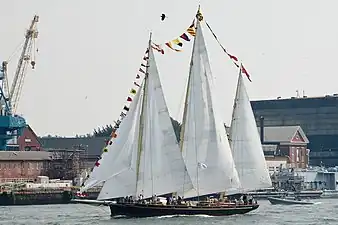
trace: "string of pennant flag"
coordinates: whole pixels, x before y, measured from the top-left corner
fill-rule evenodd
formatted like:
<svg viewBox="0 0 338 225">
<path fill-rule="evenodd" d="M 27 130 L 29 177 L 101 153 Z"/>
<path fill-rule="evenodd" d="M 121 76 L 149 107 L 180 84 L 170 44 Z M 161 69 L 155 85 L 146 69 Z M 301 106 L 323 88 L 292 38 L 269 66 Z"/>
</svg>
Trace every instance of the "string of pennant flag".
<svg viewBox="0 0 338 225">
<path fill-rule="evenodd" d="M 193 20 L 192 24 L 187 28 L 185 32 L 178 37 L 171 41 L 165 43 L 166 46 L 172 50 L 177 52 L 181 52 L 183 48 L 183 42 L 190 42 L 192 38 L 194 38 L 196 34 L 195 25 L 195 20 Z M 250 75 L 242 63 L 239 63 L 238 57 L 234 55 L 229 53 L 223 46 L 218 39 L 216 35 L 211 28 L 209 24 L 205 21 L 206 25 L 224 52 L 233 62 L 236 67 L 241 69 L 241 72 L 244 73 L 250 82 L 252 81 L 250 77 Z M 152 44 L 152 48 L 163 54 L 165 53 L 165 52 L 161 45 L 153 43 Z M 199 11 L 199 15 L 201 16 L 202 15 Z M 203 17 L 200 19 L 203 20 Z"/>
<path fill-rule="evenodd" d="M 196 35 L 195 26 L 195 19 L 190 26 L 185 30 L 187 31 L 183 33 L 178 37 L 172 40 L 165 43 L 165 47 L 166 46 L 170 49 L 176 52 L 180 52 L 182 51 L 184 46 L 184 42 L 190 42 L 192 38 Z M 153 43 L 152 44 L 152 48 L 163 54 L 165 53 L 164 50 L 161 45 Z"/>
<path fill-rule="evenodd" d="M 102 153 L 103 154 L 108 152 L 108 146 L 113 144 L 115 138 L 117 138 L 117 134 L 116 132 L 118 129 L 122 121 L 126 116 L 129 110 L 130 105 L 133 100 L 133 97 L 137 92 L 141 86 L 142 79 L 143 79 L 146 72 L 145 70 L 149 56 L 149 50 L 147 49 L 144 56 L 141 64 L 137 74 L 135 78 L 135 80 L 133 84 L 135 86 L 130 89 L 130 93 L 126 100 L 127 103 L 124 106 L 120 114 L 118 120 L 114 121 L 115 125 L 114 124 L 113 130 L 110 136 L 106 141 L 105 146 Z M 100 166 L 100 161 L 102 158 L 102 154 L 97 160 L 95 164 L 96 167 Z"/>
<path fill-rule="evenodd" d="M 239 66 L 239 62 L 238 57 L 235 56 L 229 53 L 223 46 L 218 39 L 216 35 L 211 28 L 209 24 L 205 21 L 206 24 L 210 31 L 213 35 L 216 40 L 224 52 L 224 53 L 228 55 L 231 60 L 233 61 L 234 65 L 238 68 L 240 68 L 241 72 L 245 74 L 250 82 L 252 82 L 252 81 L 249 74 L 242 63 Z"/>
</svg>

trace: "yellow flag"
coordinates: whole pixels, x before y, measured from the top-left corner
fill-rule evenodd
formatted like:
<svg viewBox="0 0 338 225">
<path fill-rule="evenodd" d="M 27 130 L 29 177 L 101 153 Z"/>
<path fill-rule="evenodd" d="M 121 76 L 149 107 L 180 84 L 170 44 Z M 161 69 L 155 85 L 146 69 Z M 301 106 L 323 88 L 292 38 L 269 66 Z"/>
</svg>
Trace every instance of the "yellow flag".
<svg viewBox="0 0 338 225">
<path fill-rule="evenodd" d="M 195 36 L 196 34 L 195 30 L 192 26 L 192 28 L 188 28 L 187 31 L 190 35 Z"/>
<path fill-rule="evenodd" d="M 183 44 L 178 38 L 172 41 L 172 42 L 177 45 L 181 47 L 183 46 Z"/>
<path fill-rule="evenodd" d="M 168 43 L 165 43 L 169 48 L 175 51 L 180 52 L 181 50 L 173 48 L 171 42 L 166 42 Z"/>
</svg>

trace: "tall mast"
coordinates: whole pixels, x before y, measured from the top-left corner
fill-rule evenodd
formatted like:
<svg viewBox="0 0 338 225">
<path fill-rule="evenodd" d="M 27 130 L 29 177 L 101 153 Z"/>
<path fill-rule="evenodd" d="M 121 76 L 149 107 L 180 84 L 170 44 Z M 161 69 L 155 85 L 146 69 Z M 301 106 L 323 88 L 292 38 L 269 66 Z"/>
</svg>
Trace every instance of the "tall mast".
<svg viewBox="0 0 338 225">
<path fill-rule="evenodd" d="M 190 87 L 191 77 L 191 72 L 193 64 L 193 54 L 194 56 L 196 38 L 194 38 L 193 48 L 191 58 L 189 72 L 187 87 L 186 91 L 185 102 L 183 114 L 182 125 L 180 135 L 180 149 L 182 153 L 183 148 L 184 134 L 185 130 L 185 126 L 186 116 L 188 104 L 188 95 Z M 200 6 L 199 4 L 198 10 L 196 14 L 196 19 L 197 17 L 197 16 L 200 12 Z M 197 28 L 197 22 L 195 28 L 196 30 Z"/>
<path fill-rule="evenodd" d="M 185 128 L 186 119 L 188 104 L 188 98 L 190 87 L 191 80 L 191 76 L 193 64 L 193 59 L 195 51 L 196 39 L 196 37 L 195 36 L 193 47 L 191 58 L 190 65 L 188 80 L 186 92 L 185 103 L 183 116 L 182 125 L 180 136 L 180 148 L 181 152 L 183 151 L 183 147 Z M 203 17 L 200 12 L 200 6 L 199 4 L 198 10 L 196 14 L 196 20 L 197 18 L 195 29 L 197 32 L 197 25 L 203 18 Z M 199 191 L 198 172 L 198 163 L 196 163 L 197 167 L 196 166 L 197 182 L 197 196 L 199 200 Z M 197 149 L 197 146 L 195 146 L 195 149 Z"/>
<path fill-rule="evenodd" d="M 149 59 L 149 52 L 151 47 L 151 43 L 152 33 L 150 32 L 148 47 L 147 51 L 148 53 L 148 57 L 146 67 L 144 82 L 143 90 L 142 103 L 139 124 L 139 130 L 138 149 L 137 158 L 136 177 L 136 192 L 139 178 L 140 164 L 141 155 L 143 150 L 143 139 L 144 119 L 144 106 L 146 102 L 146 97 L 148 83 Z"/>
</svg>

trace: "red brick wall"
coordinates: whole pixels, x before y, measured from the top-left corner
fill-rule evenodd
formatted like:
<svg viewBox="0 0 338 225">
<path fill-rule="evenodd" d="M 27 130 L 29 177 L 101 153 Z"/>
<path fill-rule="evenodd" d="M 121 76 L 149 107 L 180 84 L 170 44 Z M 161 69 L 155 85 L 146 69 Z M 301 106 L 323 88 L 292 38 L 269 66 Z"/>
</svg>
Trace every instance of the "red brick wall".
<svg viewBox="0 0 338 225">
<path fill-rule="evenodd" d="M 40 161 L 0 161 L 0 180 L 4 178 L 9 179 L 15 178 L 34 179 L 38 176 L 43 175 L 46 168 L 48 162 Z"/>
<path fill-rule="evenodd" d="M 18 139 L 19 149 L 21 151 L 38 151 L 43 150 L 42 147 L 33 131 L 28 127 L 26 128 L 25 128 L 22 134 Z"/>
<path fill-rule="evenodd" d="M 289 152 L 290 151 L 289 157 L 291 158 L 289 159 L 291 167 L 296 168 L 306 168 L 306 167 L 308 163 L 308 157 L 306 153 L 306 146 L 292 145 L 294 146 L 290 146 Z"/>
</svg>

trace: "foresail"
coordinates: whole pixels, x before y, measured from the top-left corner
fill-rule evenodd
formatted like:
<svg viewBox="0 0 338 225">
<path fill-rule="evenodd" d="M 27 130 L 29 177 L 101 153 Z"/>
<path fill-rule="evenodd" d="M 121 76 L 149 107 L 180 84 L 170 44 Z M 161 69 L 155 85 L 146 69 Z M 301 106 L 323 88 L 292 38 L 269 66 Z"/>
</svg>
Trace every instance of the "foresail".
<svg viewBox="0 0 338 225">
<path fill-rule="evenodd" d="M 136 179 L 135 164 L 136 160 L 138 137 L 139 128 L 138 124 L 141 109 L 141 95 L 142 93 L 141 88 L 136 95 L 125 118 L 121 121 L 120 128 L 116 131 L 117 136 L 113 141 L 112 145 L 107 145 L 107 152 L 103 153 L 102 158 L 100 161 L 100 165 L 95 167 L 94 168 L 88 180 L 85 184 L 84 190 L 96 185 L 105 182 L 98 199 L 106 199 L 125 196 L 126 195 L 135 195 Z"/>
<path fill-rule="evenodd" d="M 185 198 L 210 194 L 220 192 L 231 191 L 235 191 L 239 189 L 240 183 L 224 128 L 222 120 L 218 117 L 218 113 L 215 99 L 210 86 L 212 83 L 212 75 L 204 39 L 199 21 L 198 21 L 191 62 L 189 78 L 186 99 L 181 137 L 181 142 L 182 153 L 191 179 L 195 190 L 185 193 Z"/>
<path fill-rule="evenodd" d="M 231 149 L 242 187 L 245 190 L 252 190 L 270 187 L 272 186 L 263 151 L 256 123 L 244 82 L 242 75 L 240 74 L 238 80 L 235 100 L 231 125 L 230 131 Z"/>
<path fill-rule="evenodd" d="M 148 77 L 147 75 L 145 90 L 146 96 L 144 100 L 143 118 L 142 145 L 139 165 L 139 169 L 137 189 L 137 194 L 143 194 L 144 198 L 150 197 L 154 194 L 159 195 L 176 192 L 183 195 L 183 190 L 188 190 L 192 188 L 191 181 L 188 174 L 179 148 L 164 96 L 152 48 L 149 51 Z"/>
</svg>

